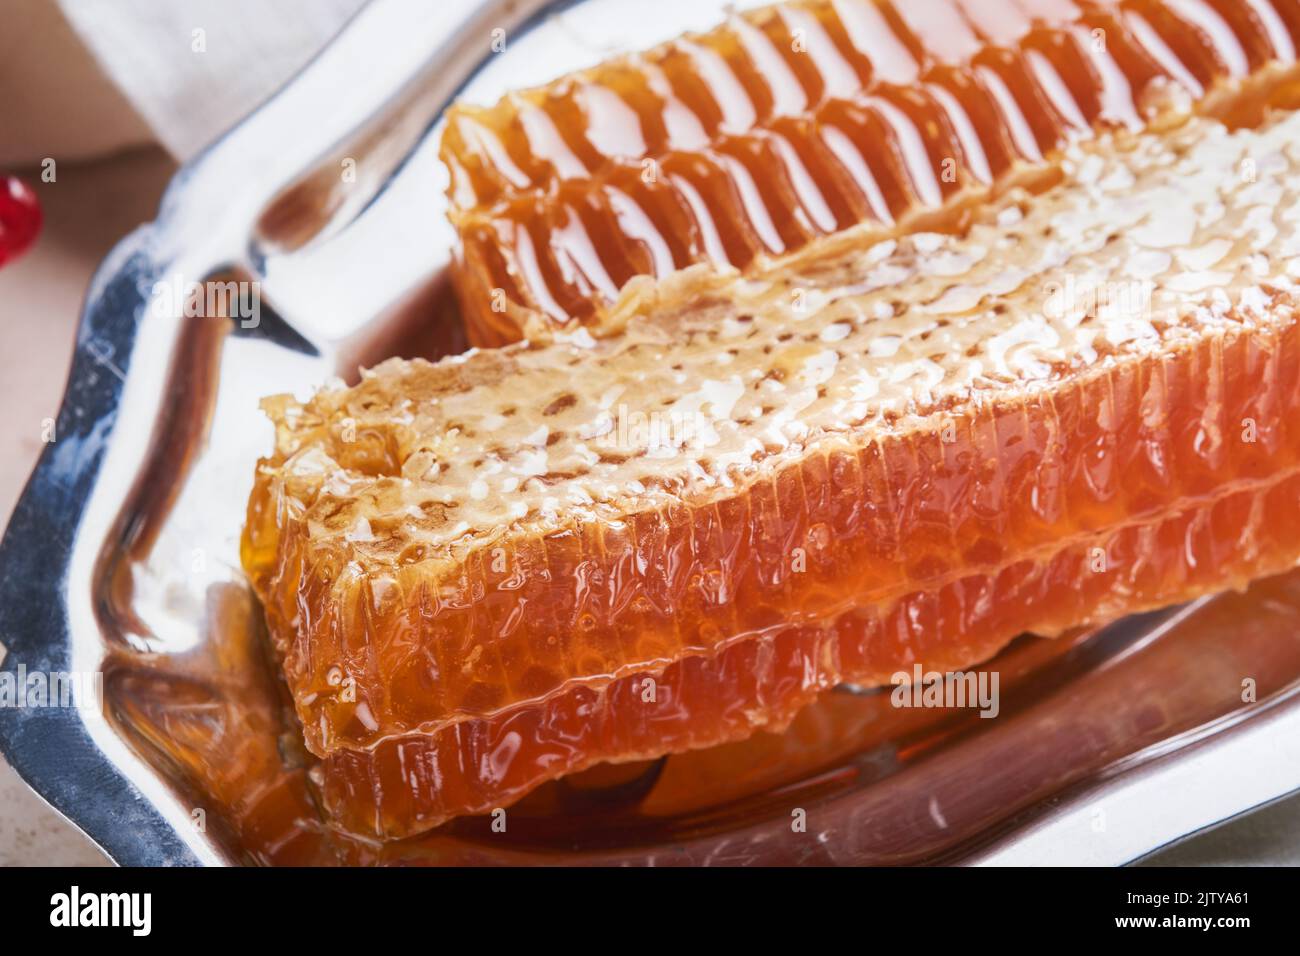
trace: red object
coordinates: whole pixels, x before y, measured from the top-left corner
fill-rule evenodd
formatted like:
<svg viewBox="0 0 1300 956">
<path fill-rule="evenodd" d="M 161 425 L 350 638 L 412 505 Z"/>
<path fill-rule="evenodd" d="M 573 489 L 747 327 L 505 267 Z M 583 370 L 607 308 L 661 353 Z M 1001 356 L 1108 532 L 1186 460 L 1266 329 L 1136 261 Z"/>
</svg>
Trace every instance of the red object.
<svg viewBox="0 0 1300 956">
<path fill-rule="evenodd" d="M 11 176 L 0 177 L 0 267 L 22 255 L 34 242 L 40 230 L 43 218 L 41 209 L 35 193 L 18 178 Z"/>
</svg>

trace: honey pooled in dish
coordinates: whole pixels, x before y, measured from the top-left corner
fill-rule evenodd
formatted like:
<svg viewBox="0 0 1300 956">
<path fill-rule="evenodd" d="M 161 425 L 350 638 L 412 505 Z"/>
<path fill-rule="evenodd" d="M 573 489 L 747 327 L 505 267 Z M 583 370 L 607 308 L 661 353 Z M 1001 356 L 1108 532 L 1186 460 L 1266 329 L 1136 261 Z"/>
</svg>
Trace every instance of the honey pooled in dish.
<svg viewBox="0 0 1300 956">
<path fill-rule="evenodd" d="M 454 273 L 471 342 L 487 347 L 584 325 L 598 334 L 625 284 L 636 276 L 662 277 L 701 261 L 750 270 L 861 223 L 882 237 L 921 230 L 960 231 L 967 206 L 1008 183 L 1050 177 L 1058 149 L 1109 128 L 1139 129 L 1193 104 L 1216 113 L 1224 86 L 1293 62 L 1300 37 L 1300 5 L 1294 0 L 909 0 L 804 0 L 744 13 L 716 29 L 566 76 L 545 87 L 513 93 L 489 108 L 458 103 L 449 113 L 440 152 L 451 173 L 452 220 L 462 241 Z"/>
<path fill-rule="evenodd" d="M 818 691 L 837 682 L 878 683 L 922 660 L 928 670 L 964 669 L 1024 631 L 1047 634 L 1190 598 L 1293 566 L 1300 557 L 1300 334 L 1293 311 L 1300 249 L 1300 115 L 1284 112 L 1249 130 L 1198 117 L 1162 131 L 1110 133 L 1063 149 L 1057 186 L 1033 196 L 1013 190 L 976 210 L 964 235 L 919 233 L 878 242 L 866 227 L 812 242 L 800 255 L 755 274 L 696 268 L 630 287 L 611 310 L 623 332 L 596 340 L 584 332 L 433 363 L 389 360 L 352 388 L 326 388 L 304 404 L 282 395 L 265 403 L 277 426 L 276 450 L 259 464 L 243 542 L 243 562 L 260 597 L 309 750 L 320 758 L 325 808 L 349 829 L 392 838 L 422 832 L 455 815 L 504 806 L 545 781 L 600 761 L 625 761 L 715 744 L 783 726 Z"/>
</svg>

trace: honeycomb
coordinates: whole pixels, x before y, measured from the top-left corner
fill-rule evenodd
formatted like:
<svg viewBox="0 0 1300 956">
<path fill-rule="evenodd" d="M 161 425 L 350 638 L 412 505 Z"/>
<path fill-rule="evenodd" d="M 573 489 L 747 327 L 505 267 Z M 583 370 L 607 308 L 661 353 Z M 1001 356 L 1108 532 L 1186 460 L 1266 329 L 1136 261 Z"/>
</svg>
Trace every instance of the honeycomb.
<svg viewBox="0 0 1300 956">
<path fill-rule="evenodd" d="M 718 743 L 782 725 L 822 688 L 838 682 L 879 683 L 918 662 L 941 671 L 973 666 L 1024 630 L 1046 634 L 1189 598 L 1292 566 L 1300 556 L 1300 334 L 1293 311 L 1300 257 L 1300 114 L 1281 112 L 1241 129 L 1195 115 L 1156 131 L 1113 130 L 1063 146 L 1047 191 L 1008 190 L 974 208 L 962 234 L 918 232 L 881 240 L 865 225 L 825 237 L 758 272 L 694 265 L 662 279 L 633 279 L 610 309 L 611 334 L 597 338 L 579 326 L 552 339 L 430 362 L 393 360 L 304 401 L 280 395 L 263 403 L 277 426 L 276 450 L 259 463 L 241 549 L 311 751 L 319 757 L 324 804 L 347 827 L 389 838 L 423 831 L 454 815 L 504 806 L 544 781 L 599 761 L 631 760 Z"/>
<path fill-rule="evenodd" d="M 806 0 L 750 11 L 713 30 L 569 75 L 545 87 L 512 93 L 493 106 L 456 105 L 449 113 L 440 152 L 451 172 L 452 219 L 462 242 L 454 274 L 472 343 L 487 347 L 584 325 L 598 332 L 626 283 L 637 276 L 663 277 L 700 261 L 752 270 L 861 223 L 882 237 L 924 229 L 963 229 L 966 206 L 1005 184 L 1049 175 L 1061 147 L 1115 127 L 1136 130 L 1194 106 L 1214 114 L 1224 87 L 1294 61 L 1300 30 L 1300 4 L 1293 0 L 894 0 Z"/>
</svg>

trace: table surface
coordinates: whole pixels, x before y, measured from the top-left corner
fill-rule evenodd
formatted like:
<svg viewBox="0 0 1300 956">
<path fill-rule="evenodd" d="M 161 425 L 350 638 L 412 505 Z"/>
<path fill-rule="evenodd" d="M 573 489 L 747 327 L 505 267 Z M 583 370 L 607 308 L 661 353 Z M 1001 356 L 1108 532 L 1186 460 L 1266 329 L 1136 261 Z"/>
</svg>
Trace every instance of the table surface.
<svg viewBox="0 0 1300 956">
<path fill-rule="evenodd" d="M 0 405 L 6 412 L 0 425 L 0 516 L 7 520 L 41 448 L 41 421 L 57 414 L 84 290 L 96 266 L 118 240 L 138 224 L 151 220 L 175 164 L 159 150 L 148 149 L 80 166 L 60 166 L 56 183 L 41 183 L 35 176 L 25 176 L 36 188 L 46 214 L 45 229 L 36 247 L 27 256 L 0 271 L 0 354 L 6 362 L 0 381 Z M 0 758 L 0 865 L 106 865 L 108 860 L 95 846 L 34 794 Z M 1300 864 L 1300 799 L 1297 795 L 1153 855 L 1147 862 L 1172 865 Z"/>
</svg>

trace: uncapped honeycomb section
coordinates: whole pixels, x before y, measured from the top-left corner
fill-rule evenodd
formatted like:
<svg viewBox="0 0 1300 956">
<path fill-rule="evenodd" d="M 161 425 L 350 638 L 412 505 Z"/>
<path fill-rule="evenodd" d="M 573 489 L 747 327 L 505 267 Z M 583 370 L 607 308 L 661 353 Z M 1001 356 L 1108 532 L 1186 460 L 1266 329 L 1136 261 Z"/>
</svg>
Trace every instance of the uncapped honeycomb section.
<svg viewBox="0 0 1300 956">
<path fill-rule="evenodd" d="M 624 286 L 637 275 L 663 277 L 701 261 L 750 270 L 860 224 L 883 236 L 929 229 L 961 230 L 969 203 L 1010 182 L 1050 179 L 1052 159 L 1063 146 L 1115 127 L 1136 130 L 1199 106 L 1216 112 L 1223 87 L 1295 64 L 1300 18 L 1298 0 L 894 0 L 804 0 L 748 12 L 713 30 L 572 74 L 545 87 L 513 93 L 491 107 L 457 105 L 449 114 L 440 153 L 451 171 L 452 218 L 462 241 L 455 276 L 471 341 L 493 346 L 584 324 L 599 333 Z"/>
</svg>

